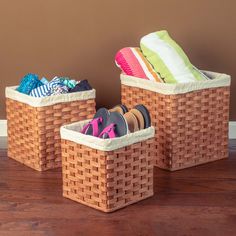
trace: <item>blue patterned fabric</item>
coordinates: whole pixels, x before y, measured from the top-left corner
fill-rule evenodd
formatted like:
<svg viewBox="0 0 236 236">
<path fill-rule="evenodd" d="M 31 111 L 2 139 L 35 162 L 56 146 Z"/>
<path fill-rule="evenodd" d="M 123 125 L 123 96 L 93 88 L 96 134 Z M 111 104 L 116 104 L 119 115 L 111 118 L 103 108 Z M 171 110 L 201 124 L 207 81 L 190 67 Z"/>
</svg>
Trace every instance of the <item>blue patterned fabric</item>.
<svg viewBox="0 0 236 236">
<path fill-rule="evenodd" d="M 43 79 L 39 80 L 44 84 L 48 84 L 50 82 L 44 77 L 41 78 Z"/>
<path fill-rule="evenodd" d="M 69 92 L 68 91 L 67 87 L 64 85 L 60 78 L 56 77 L 48 83 L 36 88 L 31 91 L 30 95 L 34 97 L 43 97 L 53 95 L 65 93 Z M 62 88 L 61 90 L 57 88 Z"/>
<path fill-rule="evenodd" d="M 47 96 L 63 94 L 71 92 L 87 90 L 89 89 L 85 87 L 84 81 L 79 82 L 74 80 L 71 80 L 67 77 L 55 77 L 49 82 L 44 76 L 40 81 L 37 74 L 28 74 L 23 77 L 19 86 L 16 91 L 30 95 L 34 97 L 43 97 Z"/>
<path fill-rule="evenodd" d="M 56 95 L 68 93 L 69 89 L 67 86 L 63 85 L 59 84 L 61 85 L 54 86 L 51 90 L 51 95 Z"/>
<path fill-rule="evenodd" d="M 78 83 L 78 81 L 72 80 L 71 80 L 67 77 L 63 78 L 60 79 L 63 79 L 63 84 L 67 86 L 69 89 L 73 89 Z"/>
<path fill-rule="evenodd" d="M 27 94 L 29 95 L 32 90 L 44 84 L 38 79 L 38 75 L 29 73 L 30 74 L 25 75 L 22 79 L 19 86 L 16 90 L 22 93 Z"/>
</svg>

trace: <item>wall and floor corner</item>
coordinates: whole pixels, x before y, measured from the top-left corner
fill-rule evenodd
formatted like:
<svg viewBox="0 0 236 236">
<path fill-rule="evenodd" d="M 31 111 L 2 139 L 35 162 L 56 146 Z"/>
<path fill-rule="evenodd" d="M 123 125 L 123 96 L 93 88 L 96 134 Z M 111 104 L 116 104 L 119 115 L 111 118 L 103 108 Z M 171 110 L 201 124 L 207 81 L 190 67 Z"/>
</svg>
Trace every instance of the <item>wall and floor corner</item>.
<svg viewBox="0 0 236 236">
<path fill-rule="evenodd" d="M 0 120 L 0 149 L 2 148 L 6 148 L 7 146 L 7 121 L 5 120 Z M 229 139 L 236 139 L 236 122 L 231 122 L 233 121 L 229 122 Z"/>
<path fill-rule="evenodd" d="M 0 63 L 0 119 L 6 119 L 4 91 L 5 87 L 18 84 L 20 79 L 27 73 L 34 73 L 51 78 L 56 75 L 63 75 L 78 79 L 88 79 L 97 91 L 97 105 L 110 107 L 119 102 L 120 96 L 120 85 L 119 76 L 120 70 L 115 66 L 114 57 L 118 50 L 127 46 L 138 46 L 141 37 L 148 33 L 166 28 L 172 37 L 179 43 L 186 52 L 192 63 L 201 69 L 227 73 L 232 75 L 230 120 L 236 121 L 236 93 L 232 92 L 236 90 L 236 67 L 233 59 L 236 52 L 236 32 L 233 22 L 236 22 L 236 16 L 235 12 L 236 0 L 201 0 L 195 1 L 183 0 L 179 1 L 173 0 L 149 0 L 148 3 L 142 0 L 128 0 L 112 1 L 108 0 L 98 1 L 83 1 L 65 0 L 35 1 L 25 0 L 12 2 L 12 1 L 1 1 L 0 13 L 0 50 L 1 54 Z"/>
</svg>

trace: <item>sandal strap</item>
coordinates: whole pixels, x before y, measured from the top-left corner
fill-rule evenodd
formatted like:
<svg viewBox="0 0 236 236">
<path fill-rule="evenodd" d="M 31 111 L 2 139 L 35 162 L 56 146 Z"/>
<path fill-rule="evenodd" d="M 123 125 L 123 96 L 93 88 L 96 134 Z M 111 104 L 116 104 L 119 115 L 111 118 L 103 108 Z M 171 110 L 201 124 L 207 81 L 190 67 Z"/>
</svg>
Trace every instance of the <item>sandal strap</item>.
<svg viewBox="0 0 236 236">
<path fill-rule="evenodd" d="M 109 138 L 114 138 L 116 137 L 115 128 L 116 124 L 112 123 L 111 124 L 104 128 L 104 130 L 100 133 L 99 138 L 102 138 L 104 134 L 107 134 Z"/>
<path fill-rule="evenodd" d="M 92 131 L 93 131 L 92 135 L 96 137 L 99 135 L 99 123 L 102 123 L 102 119 L 103 121 L 102 117 L 99 117 L 94 119 L 84 126 L 81 132 L 81 133 L 86 134 L 88 130 L 88 128 L 92 126 Z"/>
</svg>

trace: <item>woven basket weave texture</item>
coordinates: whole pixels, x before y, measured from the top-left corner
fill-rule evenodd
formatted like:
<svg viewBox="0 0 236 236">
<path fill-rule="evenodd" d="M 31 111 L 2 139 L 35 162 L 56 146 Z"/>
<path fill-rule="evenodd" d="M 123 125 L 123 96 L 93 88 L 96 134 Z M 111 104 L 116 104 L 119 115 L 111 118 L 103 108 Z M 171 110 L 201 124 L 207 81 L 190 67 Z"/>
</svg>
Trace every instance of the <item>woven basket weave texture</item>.
<svg viewBox="0 0 236 236">
<path fill-rule="evenodd" d="M 54 105 L 39 107 L 33 107 L 24 103 L 8 98 L 6 100 L 6 106 L 8 126 L 8 156 L 27 166 L 39 171 L 42 171 L 59 167 L 61 167 L 61 150 L 60 131 L 59 133 L 60 126 L 73 122 L 92 118 L 95 112 L 95 100 L 93 99 L 75 101 L 71 102 L 59 103 Z"/>
<path fill-rule="evenodd" d="M 121 84 L 121 90 L 122 104 L 124 104 L 130 109 L 139 104 L 143 104 L 149 109 L 152 120 L 152 125 L 156 128 L 154 148 L 155 150 L 154 165 L 172 171 L 194 166 L 228 157 L 228 132 L 229 110 L 229 87 L 223 87 L 203 89 L 182 94 L 172 95 L 165 95 L 144 89 Z"/>
<path fill-rule="evenodd" d="M 67 140 L 62 139 L 62 160 L 63 182 L 63 196 L 83 204 L 105 212 L 111 212 L 149 197 L 153 195 L 153 155 L 150 151 L 153 143 L 153 139 L 150 139 L 111 151 L 102 151 L 95 149 Z"/>
</svg>

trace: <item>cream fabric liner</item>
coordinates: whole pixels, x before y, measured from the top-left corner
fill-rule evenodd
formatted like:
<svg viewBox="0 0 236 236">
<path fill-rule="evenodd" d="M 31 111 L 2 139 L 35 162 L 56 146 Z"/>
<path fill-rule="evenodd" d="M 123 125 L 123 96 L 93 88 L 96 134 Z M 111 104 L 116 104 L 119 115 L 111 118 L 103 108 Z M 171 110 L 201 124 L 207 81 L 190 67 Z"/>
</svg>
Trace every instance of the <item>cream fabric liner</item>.
<svg viewBox="0 0 236 236">
<path fill-rule="evenodd" d="M 12 86 L 10 87 L 6 87 L 5 92 L 6 97 L 15 100 L 29 105 L 33 107 L 40 107 L 52 105 L 59 103 L 71 102 L 74 101 L 91 99 L 95 98 L 95 89 L 91 90 L 79 92 L 63 94 L 59 95 L 55 95 L 44 97 L 39 98 L 30 96 L 16 91 L 17 86 Z"/>
<path fill-rule="evenodd" d="M 188 92 L 198 90 L 209 88 L 221 87 L 230 86 L 231 78 L 229 75 L 206 71 L 203 71 L 207 76 L 211 78 L 210 80 L 199 81 L 186 83 L 180 83 L 172 84 L 164 83 L 160 83 L 139 78 L 122 74 L 120 75 L 121 83 L 125 85 L 134 87 L 141 88 L 162 94 L 168 95 L 179 94 L 187 93 Z"/>
<path fill-rule="evenodd" d="M 145 140 L 149 139 L 153 137 L 154 137 L 155 131 L 154 127 L 150 127 L 146 129 L 141 130 L 134 133 L 131 133 L 124 136 L 112 139 L 103 139 L 80 133 L 81 129 L 82 131 L 83 126 L 89 122 L 89 120 L 85 120 L 67 125 L 61 127 L 60 132 L 62 140 L 63 139 L 69 140 L 74 142 L 80 144 L 96 149 L 103 151 L 110 151 L 114 150 Z"/>
</svg>

